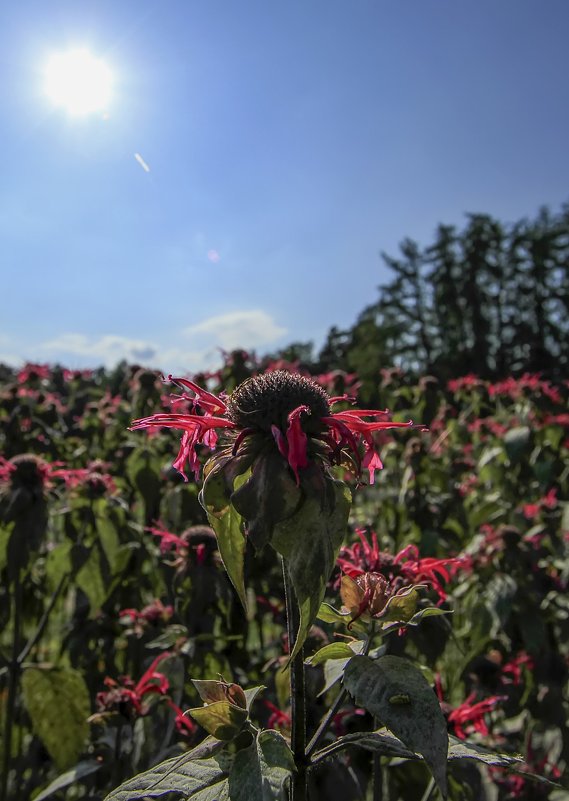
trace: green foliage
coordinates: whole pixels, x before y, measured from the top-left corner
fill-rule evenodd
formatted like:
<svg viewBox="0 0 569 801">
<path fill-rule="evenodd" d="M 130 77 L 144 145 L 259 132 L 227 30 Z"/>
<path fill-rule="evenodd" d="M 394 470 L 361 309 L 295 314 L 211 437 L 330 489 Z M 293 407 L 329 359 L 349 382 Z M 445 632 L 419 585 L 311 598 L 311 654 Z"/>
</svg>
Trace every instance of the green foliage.
<svg viewBox="0 0 569 801">
<path fill-rule="evenodd" d="M 218 744 L 211 737 L 187 755 L 166 761 L 125 783 L 107 796 L 105 801 L 133 801 L 144 798 L 152 798 L 171 793 L 177 798 L 195 801 L 230 801 L 278 801 L 285 798 L 285 788 L 294 768 L 291 752 L 283 737 L 275 731 L 265 731 L 258 733 L 249 746 L 241 749 L 232 757 L 222 752 L 212 756 L 204 757 L 208 750 L 218 750 Z"/>
<path fill-rule="evenodd" d="M 315 621 L 326 591 L 326 587 L 345 535 L 351 501 L 350 489 L 344 483 L 326 478 L 324 498 L 314 492 L 307 497 L 297 513 L 276 527 L 272 543 L 276 551 L 283 556 L 293 587 L 300 611 L 300 623 L 291 659 L 300 651 L 310 628 Z"/>
<path fill-rule="evenodd" d="M 352 700 L 340 683 L 362 652 L 376 665 L 393 658 L 415 666 L 430 688 L 437 684 L 451 737 L 448 774 L 451 801 L 472 793 L 509 801 L 514 790 L 540 801 L 554 798 L 559 789 L 499 769 L 520 752 L 534 771 L 554 781 L 569 759 L 567 688 L 568 590 L 569 452 L 567 446 L 567 387 L 536 375 L 496 382 L 472 376 L 443 384 L 379 368 L 363 346 L 349 357 L 362 368 L 360 377 L 340 371 L 337 361 L 318 379 L 332 395 L 353 392 L 361 380 L 360 407 L 375 398 L 399 420 L 430 421 L 432 431 L 378 435 L 385 470 L 376 475 L 376 487 L 349 488 L 331 482 L 322 506 L 285 466 L 278 496 L 267 500 L 261 469 L 252 483 L 253 461 L 224 466 L 223 476 L 206 469 L 205 512 L 198 502 L 199 482 L 184 483 L 170 467 L 178 440 L 169 430 L 151 437 L 127 430 L 135 408 L 147 415 L 160 409 L 160 386 L 146 397 L 130 368 L 65 379 L 54 369 L 34 383 L 9 371 L 0 393 L 0 682 L 0 798 L 98 799 L 128 781 L 133 792 L 142 791 L 134 776 L 187 756 L 206 734 L 186 710 L 206 710 L 191 679 L 267 687 L 253 709 L 246 689 L 246 709 L 228 707 L 231 742 L 192 760 L 211 774 L 201 794 L 257 792 L 268 769 L 267 791 L 278 797 L 289 780 L 291 759 L 278 748 L 290 736 L 289 677 L 280 553 L 284 554 L 304 611 L 308 739 L 338 697 L 334 720 L 321 737 L 310 762 L 310 798 L 351 799 L 372 791 L 372 759 L 379 759 L 392 801 L 424 796 L 429 779 L 425 761 L 394 733 L 416 701 L 407 684 L 394 682 L 378 720 L 394 730 L 374 732 L 376 711 L 363 712 L 386 679 Z M 356 619 L 342 605 L 337 553 L 343 561 L 365 570 L 379 571 L 390 581 L 391 593 L 382 616 Z M 44 460 L 47 479 L 16 490 L 7 461 L 28 452 Z M 229 388 L 256 368 L 244 355 L 221 370 Z M 368 344 L 387 355 L 402 327 L 393 311 L 390 334 Z M 460 565 L 444 564 L 444 573 L 420 573 L 425 559 L 442 561 L 460 557 Z M 377 536 L 379 558 L 364 557 L 356 526 L 369 544 Z M 370 313 L 358 335 L 362 344 L 381 321 Z M 349 339 L 338 334 L 329 349 L 347 358 Z M 234 789 L 241 765 L 257 789 Z M 270 729 L 281 758 L 270 757 L 270 743 L 254 738 Z M 244 520 L 258 522 L 258 536 L 244 537 Z M 451 738 L 462 719 L 464 741 Z M 427 296 L 423 312 L 427 321 L 434 308 Z M 477 718 L 470 709 L 481 703 L 488 706 Z M 468 344 L 457 340 L 458 353 L 463 360 Z M 197 453 L 204 464 L 212 454 L 205 448 Z M 333 474 L 349 483 L 341 466 Z M 271 534 L 261 548 L 266 523 Z M 167 782 L 166 771 L 151 781 Z M 61 407 L 53 419 L 54 397 Z"/>
<path fill-rule="evenodd" d="M 65 769 L 75 763 L 84 748 L 89 729 L 87 719 L 90 709 L 89 693 L 82 675 L 77 671 L 70 668 L 41 669 L 30 667 L 25 670 L 22 677 L 23 699 L 34 729 L 52 757 L 58 769 Z"/>
<path fill-rule="evenodd" d="M 431 770 L 443 797 L 447 794 L 446 766 L 448 747 L 448 738 L 446 722 L 435 694 L 421 672 L 408 661 L 395 656 L 383 656 L 376 660 L 363 656 L 354 656 L 348 664 L 344 673 L 343 683 L 357 703 L 365 708 L 387 727 L 412 751 L 422 755 Z"/>
</svg>

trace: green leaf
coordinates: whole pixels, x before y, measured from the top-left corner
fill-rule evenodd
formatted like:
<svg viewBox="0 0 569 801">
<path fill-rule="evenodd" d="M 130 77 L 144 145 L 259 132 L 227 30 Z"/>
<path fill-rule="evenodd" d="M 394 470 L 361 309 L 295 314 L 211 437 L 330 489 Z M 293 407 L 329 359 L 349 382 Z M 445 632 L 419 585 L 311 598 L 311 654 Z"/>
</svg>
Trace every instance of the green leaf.
<svg viewBox="0 0 569 801">
<path fill-rule="evenodd" d="M 0 571 L 3 570 L 7 563 L 8 546 L 13 527 L 11 524 L 9 527 L 4 527 L 0 528 Z"/>
<path fill-rule="evenodd" d="M 326 477 L 320 477 L 326 485 L 317 492 L 312 489 L 299 509 L 292 517 L 279 523 L 275 528 L 271 544 L 284 558 L 293 586 L 300 613 L 300 625 L 290 659 L 294 658 L 301 648 L 309 630 L 318 614 L 325 594 L 327 583 L 334 567 L 346 530 L 351 502 L 351 493 L 345 483 Z"/>
<path fill-rule="evenodd" d="M 349 642 L 349 646 L 352 653 L 349 657 L 337 659 L 328 659 L 324 664 L 324 686 L 318 694 L 320 696 L 327 692 L 333 686 L 343 677 L 345 668 L 348 663 L 354 654 L 360 654 L 363 650 L 365 646 L 365 642 L 362 640 Z"/>
<path fill-rule="evenodd" d="M 496 765 L 506 767 L 524 762 L 522 757 L 518 756 L 501 754 L 490 751 L 479 745 L 460 740 L 451 735 L 448 756 L 448 760 L 470 759 L 492 765 Z"/>
<path fill-rule="evenodd" d="M 271 540 L 276 525 L 292 516 L 298 508 L 302 500 L 302 490 L 296 483 L 286 462 L 276 449 L 270 449 L 258 454 L 246 479 L 232 494 L 231 503 L 247 522 L 247 537 L 258 552 Z"/>
<path fill-rule="evenodd" d="M 163 632 L 151 641 L 147 643 L 145 647 L 149 649 L 166 649 L 171 648 L 182 638 L 188 638 L 188 629 L 184 626 L 180 624 L 172 624 L 174 625 L 167 626 Z"/>
<path fill-rule="evenodd" d="M 231 764 L 229 759 L 225 753 L 215 754 L 224 744 L 209 737 L 187 754 L 167 760 L 125 782 L 106 796 L 105 801 L 133 801 L 144 798 L 153 798 L 173 792 L 185 799 L 191 798 L 196 801 L 229 801 L 227 781 Z"/>
<path fill-rule="evenodd" d="M 243 606 L 247 611 L 247 604 L 244 580 L 244 556 L 246 544 L 243 528 L 243 519 L 230 502 L 233 487 L 228 485 L 223 469 L 224 462 L 214 462 L 210 470 L 204 469 L 205 479 L 200 495 L 200 499 L 207 513 L 209 522 L 216 534 L 220 555 L 228 575 L 237 592 Z M 235 484 L 245 481 L 245 476 L 238 476 Z"/>
<path fill-rule="evenodd" d="M 64 542 L 57 546 L 49 552 L 46 558 L 45 568 L 49 587 L 51 591 L 55 590 L 64 576 L 71 574 L 72 570 L 71 552 L 73 548 L 73 544 L 69 542 Z"/>
<path fill-rule="evenodd" d="M 92 759 L 79 762 L 74 768 L 62 774 L 53 781 L 38 795 L 34 797 L 34 801 L 42 801 L 57 792 L 87 776 L 91 775 L 97 771 L 102 767 L 102 763 Z"/>
<path fill-rule="evenodd" d="M 352 620 L 352 614 L 348 611 L 342 612 L 337 610 L 325 601 L 320 607 L 317 614 L 317 619 L 321 620 L 328 623 L 336 624 L 340 623 L 344 627 L 350 626 L 350 632 L 356 633 L 366 634 L 368 626 L 360 619 Z"/>
<path fill-rule="evenodd" d="M 327 645 L 320 649 L 312 656 L 305 660 L 306 664 L 313 666 L 315 666 L 323 663 L 330 659 L 340 659 L 351 658 L 354 654 L 354 653 L 347 642 L 335 642 Z"/>
<path fill-rule="evenodd" d="M 361 747 L 384 756 L 416 760 L 424 758 L 419 754 L 411 750 L 398 738 L 385 729 L 380 729 L 370 733 L 354 733 L 338 738 L 335 742 L 315 753 L 313 757 L 313 762 L 317 763 L 327 758 L 336 752 L 354 746 Z M 523 762 L 522 757 L 495 753 L 490 751 L 481 746 L 451 737 L 447 757 L 448 761 L 468 759 L 502 767 L 509 767 Z"/>
<path fill-rule="evenodd" d="M 240 708 L 228 701 L 219 701 L 188 710 L 188 712 L 196 722 L 200 724 L 206 731 L 217 739 L 227 741 L 232 740 L 241 730 L 248 716 L 247 710 Z"/>
<path fill-rule="evenodd" d="M 111 588 L 103 579 L 101 563 L 101 555 L 98 547 L 93 547 L 90 551 L 88 558 L 78 572 L 76 578 L 76 584 L 86 595 L 89 601 L 90 607 L 90 617 L 94 617 L 106 600 Z"/>
<path fill-rule="evenodd" d="M 217 750 L 223 744 L 210 737 L 191 752 L 180 757 L 168 760 L 129 780 L 108 795 L 104 801 L 136 801 L 143 798 L 154 798 L 169 793 L 194 801 L 278 801 L 286 797 L 286 785 L 294 769 L 294 762 L 290 748 L 280 733 L 272 730 L 267 730 L 259 733 L 250 746 L 237 752 L 233 761 L 224 753 L 211 756 L 211 752 Z"/>
<path fill-rule="evenodd" d="M 90 713 L 89 693 L 82 675 L 72 668 L 58 668 L 48 669 L 28 668 L 23 672 L 22 681 L 24 703 L 32 721 L 33 729 L 43 743 L 53 759 L 58 769 L 63 770 L 75 763 L 80 755 L 89 732 L 87 720 Z"/>
<path fill-rule="evenodd" d="M 522 457 L 530 440 L 530 428 L 526 426 L 518 426 L 511 429 L 504 434 L 503 441 L 506 452 L 510 461 L 515 462 L 519 461 Z"/>
<path fill-rule="evenodd" d="M 261 685 L 245 690 L 244 691 L 246 699 L 246 706 L 248 711 L 250 712 L 251 707 L 254 702 L 256 698 L 262 691 L 266 689 L 265 685 Z"/>
<path fill-rule="evenodd" d="M 488 464 L 499 456 L 503 455 L 503 448 L 498 445 L 497 446 L 485 448 L 482 452 L 478 464 L 478 470 L 481 470 Z"/>
<path fill-rule="evenodd" d="M 381 622 L 401 622 L 406 623 L 410 621 L 416 613 L 417 605 L 420 599 L 419 592 L 414 586 L 406 589 L 399 594 L 393 595 L 387 602 L 385 608 L 380 617 Z"/>
<path fill-rule="evenodd" d="M 405 622 L 405 626 L 418 626 L 423 618 L 437 616 L 452 614 L 454 610 L 445 610 L 439 607 L 427 607 L 420 610 L 413 615 L 409 620 Z M 383 627 L 386 633 L 393 629 L 398 628 L 400 624 L 396 622 Z"/>
<path fill-rule="evenodd" d="M 446 765 L 448 748 L 448 738 L 446 722 L 435 694 L 421 672 L 408 661 L 399 657 L 387 655 L 374 661 L 365 656 L 356 656 L 351 659 L 344 672 L 344 684 L 358 705 L 363 706 L 386 726 L 412 751 L 422 754 L 430 768 L 443 797 L 447 795 Z M 402 702 L 407 697 L 409 702 Z"/>
<path fill-rule="evenodd" d="M 349 621 L 350 613 L 343 613 L 337 610 L 325 601 L 320 607 L 317 614 L 317 618 L 324 622 L 331 623 L 340 623 L 345 624 Z"/>
<path fill-rule="evenodd" d="M 277 801 L 286 798 L 286 784 L 295 768 L 293 756 L 288 745 L 280 733 L 273 730 L 266 730 L 259 733 L 254 743 L 248 748 L 238 752 L 228 781 L 229 797 L 232 801 Z"/>
</svg>

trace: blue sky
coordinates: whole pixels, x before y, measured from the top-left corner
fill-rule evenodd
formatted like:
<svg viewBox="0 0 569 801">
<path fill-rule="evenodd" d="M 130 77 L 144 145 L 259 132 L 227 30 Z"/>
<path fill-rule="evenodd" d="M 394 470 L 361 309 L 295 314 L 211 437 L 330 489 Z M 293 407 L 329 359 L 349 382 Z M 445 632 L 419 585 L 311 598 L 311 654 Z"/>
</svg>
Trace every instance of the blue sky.
<svg viewBox="0 0 569 801">
<path fill-rule="evenodd" d="M 507 222 L 535 213 L 543 203 L 555 209 L 569 198 L 569 48 L 569 4 L 564 0 L 408 0 L 80 0 L 24 0 L 1 5 L 0 14 L 0 270 L 4 290 L 0 326 L 0 360 L 59 361 L 72 367 L 112 364 L 123 357 L 172 371 L 193 370 L 216 363 L 218 346 L 271 350 L 295 340 L 321 343 L 331 325 L 350 326 L 387 276 L 378 253 L 394 254 L 405 235 L 428 244 L 439 221 L 461 225 L 466 212 L 488 212 Z M 51 105 L 43 89 L 43 70 L 50 53 L 84 45 L 111 67 L 116 85 L 108 112 L 75 119 Z"/>
</svg>

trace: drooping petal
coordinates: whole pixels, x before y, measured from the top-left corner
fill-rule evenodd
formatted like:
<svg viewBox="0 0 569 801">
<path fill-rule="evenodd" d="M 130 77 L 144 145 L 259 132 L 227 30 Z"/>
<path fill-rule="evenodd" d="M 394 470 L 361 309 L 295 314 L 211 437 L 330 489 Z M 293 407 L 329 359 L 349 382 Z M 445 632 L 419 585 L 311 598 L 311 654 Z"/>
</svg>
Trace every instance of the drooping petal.
<svg viewBox="0 0 569 801">
<path fill-rule="evenodd" d="M 383 464 L 377 451 L 373 448 L 368 448 L 362 460 L 362 468 L 369 471 L 370 484 L 373 485 L 375 481 L 375 470 L 379 470 L 383 469 Z"/>
<path fill-rule="evenodd" d="M 271 432 L 272 434 L 278 449 L 282 456 L 288 461 L 288 455 L 289 451 L 288 447 L 288 443 L 284 435 L 280 429 L 275 425 L 271 425 Z"/>
<path fill-rule="evenodd" d="M 190 414 L 174 413 L 169 414 L 163 413 L 158 413 L 151 416 L 134 420 L 130 425 L 129 430 L 135 430 L 152 427 L 159 427 L 176 428 L 184 430 L 193 429 L 197 424 L 205 430 L 211 428 L 236 428 L 235 424 L 228 419 L 209 415 L 203 416 Z"/>
<path fill-rule="evenodd" d="M 227 407 L 223 400 L 188 379 L 174 377 L 168 374 L 168 381 L 183 388 L 185 387 L 193 391 L 197 398 L 197 402 L 202 409 L 208 413 L 213 414 L 225 413 Z"/>
<path fill-rule="evenodd" d="M 173 466 L 182 476 L 187 483 L 188 479 L 184 469 L 187 461 L 196 479 L 199 477 L 200 463 L 195 450 L 199 437 L 199 428 L 196 427 L 193 431 L 185 431 L 180 442 L 180 447 L 176 458 L 173 463 Z"/>
<path fill-rule="evenodd" d="M 288 416 L 289 425 L 287 429 L 286 436 L 288 447 L 288 462 L 295 475 L 297 486 L 300 482 L 298 470 L 301 468 L 306 468 L 308 464 L 307 447 L 308 438 L 301 426 L 300 416 L 305 413 L 310 413 L 310 409 L 307 405 L 302 405 L 293 410 Z"/>
<path fill-rule="evenodd" d="M 180 429 L 184 431 L 177 456 L 173 464 L 174 468 L 181 474 L 185 481 L 189 480 L 183 470 L 187 461 L 197 480 L 201 466 L 195 449 L 198 444 L 203 443 L 213 449 L 217 441 L 215 428 L 236 428 L 235 424 L 228 419 L 209 415 L 180 414 L 176 413 L 167 414 L 159 413 L 152 416 L 135 420 L 131 423 L 130 430 L 161 427 Z"/>
<path fill-rule="evenodd" d="M 135 689 L 138 694 L 142 695 L 148 692 L 156 692 L 163 694 L 168 690 L 169 686 L 168 678 L 156 670 L 159 663 L 171 655 L 171 653 L 167 651 L 156 657 L 138 682 Z M 151 683 L 157 679 L 157 684 Z"/>
</svg>

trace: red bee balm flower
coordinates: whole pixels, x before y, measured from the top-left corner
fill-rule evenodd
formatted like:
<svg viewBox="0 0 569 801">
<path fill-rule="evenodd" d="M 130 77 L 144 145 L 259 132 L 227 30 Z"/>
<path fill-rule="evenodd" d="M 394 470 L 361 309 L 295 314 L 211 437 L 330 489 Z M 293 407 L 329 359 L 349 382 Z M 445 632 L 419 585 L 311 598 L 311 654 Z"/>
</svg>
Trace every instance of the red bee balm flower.
<svg viewBox="0 0 569 801">
<path fill-rule="evenodd" d="M 494 710 L 501 701 L 506 700 L 506 696 L 492 696 L 484 699 L 476 703 L 472 703 L 476 696 L 473 692 L 461 705 L 451 710 L 448 716 L 448 721 L 451 725 L 457 738 L 465 740 L 469 730 L 477 732 L 484 736 L 489 736 L 490 732 L 485 720 L 485 716 Z"/>
<path fill-rule="evenodd" d="M 369 471 L 370 483 L 374 483 L 374 471 L 383 467 L 373 436 L 373 432 L 386 429 L 415 427 L 411 421 L 405 423 L 386 420 L 388 411 L 351 409 L 333 413 L 329 407 L 348 398 L 342 397 L 330 398 L 318 384 L 304 376 L 277 370 L 247 380 L 226 398 L 216 396 L 187 379 L 168 377 L 171 382 L 194 393 L 191 397 L 185 392 L 175 400 L 190 401 L 192 413 L 157 414 L 133 421 L 131 430 L 156 427 L 176 428 L 183 431 L 179 453 L 173 465 L 187 481 L 184 468 L 188 462 L 197 480 L 201 466 L 195 448 L 202 443 L 213 450 L 217 444 L 217 429 L 226 429 L 234 434 L 233 456 L 245 438 L 259 436 L 274 444 L 291 468 L 298 486 L 301 472 L 312 460 L 326 458 L 330 464 L 343 464 L 347 456 L 359 476 L 362 468 Z M 360 452 L 360 444 L 364 447 L 363 458 Z"/>
<path fill-rule="evenodd" d="M 189 404 L 190 413 L 158 414 L 133 422 L 132 429 L 165 427 L 183 430 L 180 449 L 173 466 L 184 476 L 184 468 L 187 462 L 197 478 L 201 467 L 196 448 L 200 445 L 216 450 L 219 432 L 225 430 L 225 444 L 205 466 L 200 500 L 216 533 L 221 557 L 240 598 L 245 606 L 244 571 L 245 536 L 259 550 L 269 543 L 285 560 L 300 609 L 300 627 L 291 658 L 300 647 L 323 599 L 326 585 L 345 533 L 351 500 L 350 490 L 343 482 L 336 480 L 330 469 L 334 466 L 350 469 L 358 478 L 366 468 L 373 484 L 375 470 L 383 468 L 373 433 L 387 429 L 414 427 L 412 423 L 390 422 L 385 411 L 351 409 L 335 412 L 330 409 L 346 397 L 331 397 L 314 381 L 302 375 L 276 370 L 247 379 L 228 396 L 218 397 L 185 379 L 173 379 L 184 392 L 180 399 Z"/>
<path fill-rule="evenodd" d="M 169 683 L 167 678 L 157 670 L 158 664 L 170 655 L 168 651 L 157 657 L 136 684 L 129 676 L 120 676 L 117 682 L 109 677 L 105 678 L 104 683 L 108 690 L 99 692 L 96 698 L 97 704 L 100 711 L 109 711 L 121 709 L 138 716 L 148 713 L 148 707 L 144 702 L 144 697 L 151 694 L 166 695 L 169 688 Z"/>
</svg>

